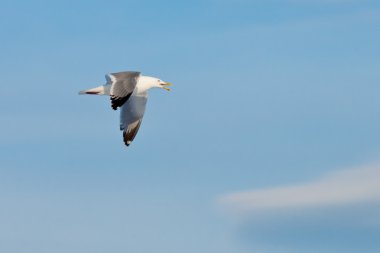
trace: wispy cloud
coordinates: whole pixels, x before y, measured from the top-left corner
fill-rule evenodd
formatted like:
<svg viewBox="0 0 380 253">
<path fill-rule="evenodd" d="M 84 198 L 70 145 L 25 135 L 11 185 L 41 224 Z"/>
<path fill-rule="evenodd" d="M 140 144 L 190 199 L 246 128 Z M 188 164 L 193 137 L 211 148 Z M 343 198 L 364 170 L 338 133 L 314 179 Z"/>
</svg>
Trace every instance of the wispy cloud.
<svg viewBox="0 0 380 253">
<path fill-rule="evenodd" d="M 317 180 L 301 184 L 265 189 L 248 191 L 229 194 L 221 197 L 220 201 L 228 208 L 234 211 L 247 214 L 251 211 L 255 211 L 273 209 L 281 209 L 300 208 L 348 205 L 374 201 L 380 201 L 380 165 L 375 165 L 333 172 Z"/>
<path fill-rule="evenodd" d="M 311 252 L 378 252 L 380 245 L 378 238 L 380 231 L 380 164 L 365 166 L 330 173 L 316 180 L 300 184 L 257 190 L 233 193 L 222 196 L 219 201 L 239 222 L 238 237 L 243 240 L 256 250 L 264 250 L 268 252 Z M 280 251 L 271 247 L 275 245 L 282 247 Z"/>
<path fill-rule="evenodd" d="M 210 2 L 227 3 L 231 2 L 232 3 L 275 3 L 279 4 L 283 3 L 298 4 L 349 4 L 358 3 L 362 4 L 367 3 L 372 3 L 376 1 L 372 0 L 252 0 L 237 0 L 233 1 L 229 0 L 219 1 L 213 0 L 209 0 Z"/>
<path fill-rule="evenodd" d="M 293 3 L 312 4 L 340 4 L 357 3 L 367 3 L 372 1 L 370 0 L 278 0 L 278 2 L 286 2 Z"/>
</svg>

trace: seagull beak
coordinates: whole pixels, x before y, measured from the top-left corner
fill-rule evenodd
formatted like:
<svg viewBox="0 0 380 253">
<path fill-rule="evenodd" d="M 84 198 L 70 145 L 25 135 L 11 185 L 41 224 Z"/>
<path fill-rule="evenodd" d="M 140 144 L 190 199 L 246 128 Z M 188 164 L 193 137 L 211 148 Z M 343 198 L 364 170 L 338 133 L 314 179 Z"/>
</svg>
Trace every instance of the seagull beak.
<svg viewBox="0 0 380 253">
<path fill-rule="evenodd" d="M 162 84 L 162 88 L 168 91 L 172 90 L 166 86 L 171 86 L 172 84 L 168 82 Z"/>
</svg>

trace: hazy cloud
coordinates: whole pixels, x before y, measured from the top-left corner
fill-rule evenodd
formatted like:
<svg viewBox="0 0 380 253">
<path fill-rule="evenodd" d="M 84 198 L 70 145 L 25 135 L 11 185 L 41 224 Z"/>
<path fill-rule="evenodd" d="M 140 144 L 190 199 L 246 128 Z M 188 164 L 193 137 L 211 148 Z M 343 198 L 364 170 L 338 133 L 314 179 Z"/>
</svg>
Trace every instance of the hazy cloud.
<svg viewBox="0 0 380 253">
<path fill-rule="evenodd" d="M 374 201 L 380 201 L 380 165 L 376 165 L 333 172 L 317 180 L 301 184 L 241 192 L 226 195 L 221 198 L 221 202 L 229 209 L 238 212 L 242 214 L 260 210 L 301 208 L 334 206 L 356 204 Z"/>
<path fill-rule="evenodd" d="M 372 165 L 334 172 L 328 174 L 317 180 L 301 184 L 228 194 L 219 198 L 222 204 L 238 221 L 238 231 L 239 237 L 257 250 L 266 250 L 280 252 L 276 249 L 272 249 L 273 245 L 281 246 L 281 252 L 285 252 L 285 248 L 291 252 L 344 252 L 377 252 L 380 246 L 380 165 Z"/>
<path fill-rule="evenodd" d="M 248 3 L 275 3 L 279 4 L 283 3 L 298 4 L 347 4 L 362 3 L 360 4 L 367 3 L 372 3 L 376 1 L 370 0 L 252 0 L 254 1 L 248 0 L 238 0 L 232 1 L 228 0 L 220 1 L 213 0 L 209 0 L 210 2 L 221 3 L 233 3 L 237 4 Z"/>
<path fill-rule="evenodd" d="M 364 3 L 371 2 L 371 0 L 277 0 L 280 2 L 298 3 L 307 4 L 337 4 L 354 3 Z"/>
</svg>

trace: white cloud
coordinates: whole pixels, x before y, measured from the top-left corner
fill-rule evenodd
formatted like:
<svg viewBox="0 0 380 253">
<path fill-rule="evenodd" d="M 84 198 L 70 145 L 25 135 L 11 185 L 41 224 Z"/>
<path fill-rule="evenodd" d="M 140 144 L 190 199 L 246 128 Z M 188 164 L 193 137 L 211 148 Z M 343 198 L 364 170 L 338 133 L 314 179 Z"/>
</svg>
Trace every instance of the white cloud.
<svg viewBox="0 0 380 253">
<path fill-rule="evenodd" d="M 253 0 L 255 1 L 249 0 L 237 0 L 233 1 L 229 0 L 219 1 L 213 0 L 209 0 L 210 2 L 221 3 L 232 3 L 236 4 L 236 3 L 240 4 L 251 3 L 270 3 L 279 4 L 283 3 L 298 4 L 349 4 L 358 3 L 362 4 L 374 2 L 373 0 Z"/>
<path fill-rule="evenodd" d="M 380 165 L 364 166 L 330 173 L 317 180 L 301 184 L 228 194 L 220 198 L 220 202 L 229 210 L 238 221 L 237 238 L 250 247 L 252 251 L 276 252 L 292 252 L 313 253 L 317 252 L 334 253 L 338 252 L 355 253 L 363 252 L 370 253 L 380 252 L 380 169 Z"/>
<path fill-rule="evenodd" d="M 372 2 L 369 0 L 287 0 L 283 1 L 280 2 L 284 2 L 297 3 L 308 4 L 338 4 L 355 3 L 361 3 Z"/>
<path fill-rule="evenodd" d="M 220 202 L 228 209 L 239 215 L 249 215 L 253 212 L 265 212 L 271 210 L 287 210 L 297 208 L 335 207 L 353 205 L 363 203 L 380 202 L 380 165 L 372 165 L 334 172 L 330 173 L 323 177 L 317 180 L 301 184 L 265 189 L 248 191 L 229 194 L 221 197 Z"/>
</svg>

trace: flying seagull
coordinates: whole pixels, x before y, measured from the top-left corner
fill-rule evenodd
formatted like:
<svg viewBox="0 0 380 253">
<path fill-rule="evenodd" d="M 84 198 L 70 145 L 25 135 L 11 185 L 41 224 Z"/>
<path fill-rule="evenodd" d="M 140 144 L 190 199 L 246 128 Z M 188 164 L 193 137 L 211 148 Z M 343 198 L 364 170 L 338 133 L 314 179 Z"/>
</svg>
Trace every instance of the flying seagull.
<svg viewBox="0 0 380 253">
<path fill-rule="evenodd" d="M 129 146 L 137 134 L 143 118 L 148 96 L 147 91 L 152 88 L 161 88 L 170 91 L 168 87 L 172 84 L 163 81 L 158 78 L 146 76 L 142 75 L 140 72 L 126 71 L 122 72 L 106 74 L 106 84 L 98 87 L 86 90 L 80 91 L 79 94 L 104 95 L 110 96 L 111 104 L 112 109 L 116 110 L 120 106 L 120 130 L 123 131 L 123 137 L 125 145 Z"/>
</svg>

